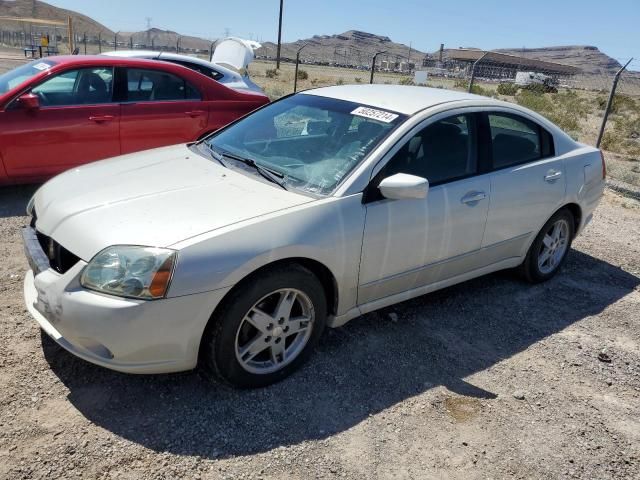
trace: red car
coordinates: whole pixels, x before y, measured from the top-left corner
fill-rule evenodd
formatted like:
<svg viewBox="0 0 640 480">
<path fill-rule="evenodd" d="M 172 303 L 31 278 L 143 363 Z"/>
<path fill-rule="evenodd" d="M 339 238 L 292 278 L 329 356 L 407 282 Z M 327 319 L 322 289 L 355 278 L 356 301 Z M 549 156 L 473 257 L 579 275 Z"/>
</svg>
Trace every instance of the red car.
<svg viewBox="0 0 640 480">
<path fill-rule="evenodd" d="M 262 94 L 233 90 L 204 75 L 176 64 L 146 60 L 101 56 L 61 56 L 37 60 L 0 75 L 0 184 L 32 183 L 42 181 L 64 170 L 93 161 L 147 149 L 196 140 L 268 102 L 268 98 Z"/>
</svg>

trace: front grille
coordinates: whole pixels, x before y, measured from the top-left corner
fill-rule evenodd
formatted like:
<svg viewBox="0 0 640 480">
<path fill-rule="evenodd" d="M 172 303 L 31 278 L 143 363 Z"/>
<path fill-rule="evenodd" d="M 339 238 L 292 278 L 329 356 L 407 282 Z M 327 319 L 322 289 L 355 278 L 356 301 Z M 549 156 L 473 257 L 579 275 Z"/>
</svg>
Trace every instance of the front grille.
<svg viewBox="0 0 640 480">
<path fill-rule="evenodd" d="M 77 263 L 81 259 L 63 247 L 57 242 L 50 237 L 36 231 L 36 235 L 39 243 L 43 251 L 49 260 L 50 267 L 61 274 L 65 273 Z"/>
</svg>

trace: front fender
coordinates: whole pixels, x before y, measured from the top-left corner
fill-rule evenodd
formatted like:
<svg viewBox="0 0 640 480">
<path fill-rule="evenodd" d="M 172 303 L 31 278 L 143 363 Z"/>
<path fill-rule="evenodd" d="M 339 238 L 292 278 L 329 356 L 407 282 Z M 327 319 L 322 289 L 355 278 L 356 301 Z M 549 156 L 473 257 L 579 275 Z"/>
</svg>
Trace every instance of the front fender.
<svg viewBox="0 0 640 480">
<path fill-rule="evenodd" d="M 336 280 L 339 300 L 337 314 L 342 314 L 355 306 L 365 213 L 360 194 L 346 197 L 324 199 L 213 231 L 177 244 L 172 247 L 179 250 L 178 261 L 169 292 L 170 297 L 182 296 L 231 287 L 253 272 L 271 263 L 290 258 L 304 258 L 316 261 L 327 267 Z"/>
</svg>

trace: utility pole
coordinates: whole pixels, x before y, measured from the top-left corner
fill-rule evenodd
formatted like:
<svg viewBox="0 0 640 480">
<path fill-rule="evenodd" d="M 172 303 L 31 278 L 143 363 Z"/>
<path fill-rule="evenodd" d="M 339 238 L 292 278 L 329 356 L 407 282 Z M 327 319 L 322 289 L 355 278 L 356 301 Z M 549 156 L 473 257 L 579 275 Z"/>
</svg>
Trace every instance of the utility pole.
<svg viewBox="0 0 640 480">
<path fill-rule="evenodd" d="M 283 1 L 285 0 L 280 0 L 279 21 L 278 35 L 277 54 L 277 60 L 276 69 L 280 69 L 281 49 L 281 40 L 282 28 L 283 6 Z"/>
<path fill-rule="evenodd" d="M 151 44 L 151 24 L 152 18 L 150 17 L 146 17 L 147 33 L 147 39 L 146 43 L 147 47 Z"/>
<path fill-rule="evenodd" d="M 68 38 L 69 53 L 72 54 L 72 53 L 74 49 L 74 36 L 73 25 L 73 21 L 71 16 L 68 16 L 67 20 Z"/>
</svg>

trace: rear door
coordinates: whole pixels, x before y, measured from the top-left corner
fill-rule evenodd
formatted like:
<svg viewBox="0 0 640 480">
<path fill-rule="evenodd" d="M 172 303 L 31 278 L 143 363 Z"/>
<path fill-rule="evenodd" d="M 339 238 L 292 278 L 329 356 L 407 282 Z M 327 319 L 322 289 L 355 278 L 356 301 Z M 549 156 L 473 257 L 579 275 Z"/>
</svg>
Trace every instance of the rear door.
<svg viewBox="0 0 640 480">
<path fill-rule="evenodd" d="M 120 106 L 113 101 L 113 69 L 109 67 L 95 67 L 69 70 L 49 78 L 30 90 L 40 98 L 40 108 L 35 110 L 22 109 L 16 102 L 7 107 L 0 135 L 0 143 L 7 174 L 10 178 L 47 177 L 78 165 L 115 156 L 120 154 L 119 128 Z"/>
<path fill-rule="evenodd" d="M 501 250 L 503 258 L 521 255 L 532 234 L 536 234 L 542 226 L 561 205 L 565 195 L 565 170 L 562 160 L 555 156 L 552 135 L 541 126 L 525 117 L 504 111 L 486 112 L 484 119 L 487 126 L 486 130 L 490 137 L 487 141 L 491 149 L 491 201 L 483 243 L 483 247 L 494 247 Z"/>
<path fill-rule="evenodd" d="M 193 141 L 207 128 L 208 112 L 206 104 L 201 100 L 201 93 L 183 78 L 162 70 L 134 68 L 121 68 L 119 73 L 125 79 L 120 84 L 126 91 L 122 109 L 120 129 L 121 144 L 123 153 L 127 153 L 169 145 Z"/>
</svg>

